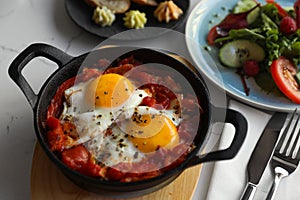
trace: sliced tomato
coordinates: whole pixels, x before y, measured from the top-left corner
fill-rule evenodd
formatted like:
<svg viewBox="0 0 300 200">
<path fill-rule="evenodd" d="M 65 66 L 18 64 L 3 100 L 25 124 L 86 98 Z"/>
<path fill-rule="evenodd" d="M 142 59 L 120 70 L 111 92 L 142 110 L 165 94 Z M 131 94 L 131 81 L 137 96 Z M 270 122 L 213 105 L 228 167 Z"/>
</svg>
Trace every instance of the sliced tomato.
<svg viewBox="0 0 300 200">
<path fill-rule="evenodd" d="M 104 171 L 105 174 L 105 169 L 100 167 L 98 164 L 94 163 L 90 160 L 89 162 L 82 167 L 79 171 L 80 172 L 86 175 L 94 177 L 100 177 L 101 175 L 101 171 Z"/>
<path fill-rule="evenodd" d="M 291 100 L 296 103 L 300 104 L 300 96 L 299 85 L 295 79 L 294 76 L 296 73 L 296 68 L 293 62 L 283 57 L 281 57 L 278 59 L 273 61 L 270 68 L 273 79 L 275 82 L 277 86 L 281 91 L 283 93 Z"/>
<path fill-rule="evenodd" d="M 88 163 L 89 159 L 89 153 L 86 148 L 82 145 L 78 145 L 80 146 L 76 146 L 70 149 L 64 150 L 61 155 L 62 157 L 62 161 L 68 166 L 72 169 L 77 170 L 78 170 Z"/>
<path fill-rule="evenodd" d="M 63 132 L 62 127 L 59 120 L 53 117 L 49 117 L 46 122 L 47 126 L 50 130 L 47 133 L 47 140 L 52 151 L 57 151 L 61 152 L 64 148 L 64 136 Z"/>
<path fill-rule="evenodd" d="M 59 119 L 58 119 L 54 117 L 49 117 L 46 121 L 47 127 L 52 130 L 55 129 L 60 128 L 60 123 Z"/>
<path fill-rule="evenodd" d="M 68 79 L 59 86 L 55 94 L 48 107 L 47 114 L 47 119 L 51 118 L 52 117 L 58 117 L 60 114 L 62 110 L 63 100 L 64 95 L 64 91 L 74 85 L 75 80 L 76 78 L 74 77 L 69 79 Z"/>
<path fill-rule="evenodd" d="M 213 45 L 216 38 L 219 36 L 217 32 L 217 26 L 213 26 L 215 27 L 211 28 L 208 34 L 207 39 L 209 45 Z"/>
</svg>

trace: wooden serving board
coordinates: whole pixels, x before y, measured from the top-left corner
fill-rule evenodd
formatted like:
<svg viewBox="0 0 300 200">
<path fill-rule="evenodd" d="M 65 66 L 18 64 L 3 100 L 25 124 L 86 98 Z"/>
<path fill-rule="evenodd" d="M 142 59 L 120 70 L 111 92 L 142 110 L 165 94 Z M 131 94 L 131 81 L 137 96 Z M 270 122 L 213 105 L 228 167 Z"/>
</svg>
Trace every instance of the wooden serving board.
<svg viewBox="0 0 300 200">
<path fill-rule="evenodd" d="M 35 149 L 32 162 L 31 177 L 31 200 L 54 200 L 52 199 L 63 200 L 115 200 L 112 198 L 105 197 L 92 193 L 90 193 L 81 189 L 66 178 L 58 169 L 48 158 L 41 148 L 37 142 Z M 171 183 L 165 187 L 157 191 L 147 195 L 140 197 L 133 198 L 125 200 L 190 200 L 192 197 L 200 176 L 201 165 L 196 166 L 186 170 L 176 179 Z"/>
</svg>

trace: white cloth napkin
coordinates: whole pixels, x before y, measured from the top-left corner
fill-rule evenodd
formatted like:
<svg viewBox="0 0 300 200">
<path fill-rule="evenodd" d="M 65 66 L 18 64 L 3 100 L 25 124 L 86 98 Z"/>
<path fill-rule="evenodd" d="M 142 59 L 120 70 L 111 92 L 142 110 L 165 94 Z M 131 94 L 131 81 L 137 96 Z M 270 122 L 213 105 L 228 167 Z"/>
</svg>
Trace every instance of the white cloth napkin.
<svg viewBox="0 0 300 200">
<path fill-rule="evenodd" d="M 248 131 L 246 139 L 237 156 L 233 160 L 215 162 L 211 178 L 211 179 L 206 198 L 206 200 L 239 200 L 243 192 L 247 182 L 247 174 L 246 169 L 248 161 L 255 146 L 263 130 L 271 116 L 248 106 L 242 104 L 232 100 L 229 107 L 242 113 L 246 118 L 248 122 Z M 276 194 L 275 200 L 300 200 L 300 168 L 297 171 L 281 181 L 279 188 Z M 273 178 L 273 174 L 270 166 L 268 166 L 264 173 L 262 178 L 258 186 L 254 199 L 257 200 L 261 200 L 265 199 L 268 191 L 271 186 Z M 230 126 L 226 126 L 220 139 L 220 145 L 219 150 L 227 146 L 228 146 L 234 133 L 234 129 Z"/>
</svg>

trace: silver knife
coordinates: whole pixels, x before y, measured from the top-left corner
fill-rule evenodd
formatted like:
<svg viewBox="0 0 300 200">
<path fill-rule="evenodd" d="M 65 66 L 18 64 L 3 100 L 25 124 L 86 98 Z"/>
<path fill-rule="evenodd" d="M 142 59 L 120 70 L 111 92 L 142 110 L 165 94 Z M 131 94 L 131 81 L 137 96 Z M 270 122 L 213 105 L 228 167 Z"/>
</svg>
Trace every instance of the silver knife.
<svg viewBox="0 0 300 200">
<path fill-rule="evenodd" d="M 271 118 L 266 126 L 259 139 L 252 153 L 247 167 L 248 181 L 247 185 L 244 191 L 243 195 L 240 200 L 252 200 L 256 191 L 256 188 L 263 174 L 268 163 L 269 162 L 279 135 L 282 128 L 285 122 L 286 116 L 287 118 L 287 113 L 276 112 Z"/>
</svg>

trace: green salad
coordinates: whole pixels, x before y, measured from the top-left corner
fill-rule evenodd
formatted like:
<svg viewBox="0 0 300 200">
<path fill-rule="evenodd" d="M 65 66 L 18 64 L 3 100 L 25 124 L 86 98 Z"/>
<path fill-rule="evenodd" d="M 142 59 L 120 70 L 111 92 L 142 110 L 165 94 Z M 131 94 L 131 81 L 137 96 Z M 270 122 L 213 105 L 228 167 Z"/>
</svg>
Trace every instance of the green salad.
<svg viewBox="0 0 300 200">
<path fill-rule="evenodd" d="M 300 63 L 300 0 L 295 1 L 294 4 L 287 8 L 282 6 L 273 0 L 267 0 L 263 5 L 254 0 L 240 0 L 228 15 L 218 24 L 211 28 L 207 36 L 207 40 L 208 44 L 219 48 L 219 57 L 220 61 L 224 66 L 234 69 L 244 80 L 243 82 L 246 94 L 249 95 L 250 92 L 245 80 L 248 77 L 253 77 L 257 83 L 264 91 L 283 94 L 292 101 L 300 104 L 300 71 L 298 67 Z"/>
</svg>

